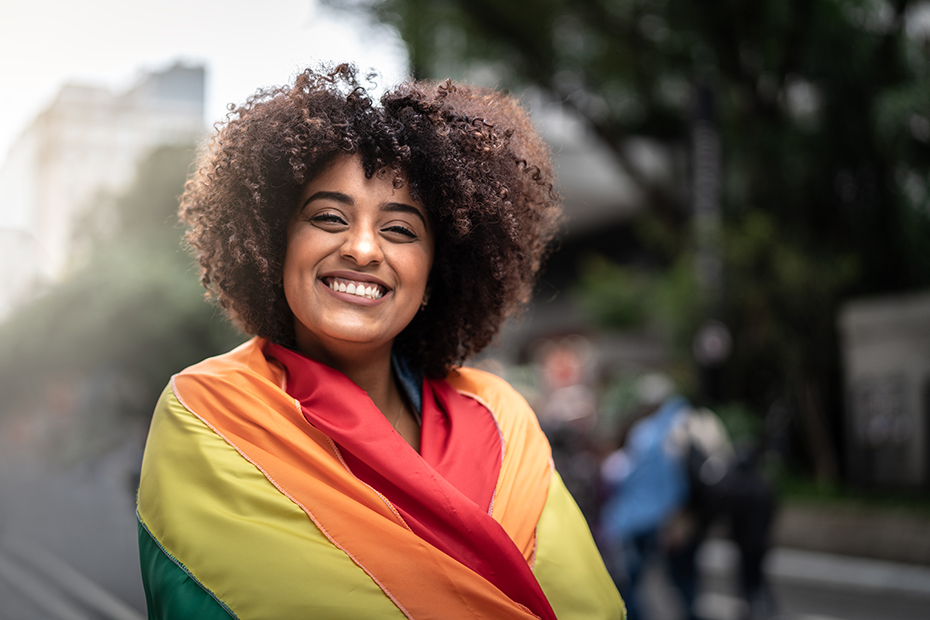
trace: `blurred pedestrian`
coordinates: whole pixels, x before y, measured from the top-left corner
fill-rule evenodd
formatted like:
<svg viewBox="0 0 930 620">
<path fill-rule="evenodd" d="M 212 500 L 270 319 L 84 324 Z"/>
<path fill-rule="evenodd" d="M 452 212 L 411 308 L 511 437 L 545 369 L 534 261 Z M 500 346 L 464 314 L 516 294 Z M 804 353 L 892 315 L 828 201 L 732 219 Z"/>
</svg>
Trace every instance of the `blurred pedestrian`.
<svg viewBox="0 0 930 620">
<path fill-rule="evenodd" d="M 694 408 L 687 400 L 673 392 L 671 382 L 661 376 L 647 375 L 641 383 L 642 411 L 623 434 L 621 447 L 606 458 L 601 467 L 606 496 L 600 519 L 600 538 L 610 569 L 624 597 L 631 620 L 649 617 L 641 586 L 643 571 L 652 559 L 660 562 L 679 595 L 686 619 L 698 618 L 696 607 L 699 591 L 697 552 L 714 524 L 725 520 L 739 552 L 738 586 L 745 603 L 745 618 L 768 618 L 775 606 L 762 571 L 775 507 L 773 491 L 758 471 L 753 453 L 736 452 L 719 417 L 706 408 Z"/>
<path fill-rule="evenodd" d="M 682 439 L 687 447 L 690 496 L 685 512 L 693 523 L 677 545 L 669 545 L 667 555 L 671 575 L 681 590 L 698 581 L 697 552 L 715 524 L 722 524 L 738 550 L 737 589 L 744 602 L 741 617 L 747 620 L 764 620 L 774 615 L 776 605 L 763 571 L 763 563 L 770 544 L 770 536 L 776 508 L 775 495 L 771 486 L 761 474 L 758 466 L 759 450 L 756 444 L 746 444 L 733 449 L 730 444 L 714 440 L 726 436 L 719 418 L 706 408 L 692 411 L 682 429 Z"/>
<path fill-rule="evenodd" d="M 682 413 L 689 405 L 683 397 L 670 396 L 671 383 L 662 376 L 650 375 L 643 380 L 640 387 L 642 410 L 622 433 L 621 446 L 606 458 L 601 468 L 605 491 L 605 501 L 600 513 L 599 532 L 609 566 L 626 603 L 630 620 L 641 620 L 647 616 L 641 583 L 645 568 L 659 554 L 661 530 L 685 504 L 689 493 L 686 465 L 678 446 L 671 440 Z"/>
<path fill-rule="evenodd" d="M 591 383 L 594 367 L 592 345 L 580 334 L 558 338 L 549 339 L 536 346 L 541 372 L 541 391 L 536 408 L 540 424 L 550 443 L 555 467 L 591 527 L 596 523 L 600 495 L 599 456 L 595 450 L 594 435 L 597 423 L 597 394 Z"/>
</svg>

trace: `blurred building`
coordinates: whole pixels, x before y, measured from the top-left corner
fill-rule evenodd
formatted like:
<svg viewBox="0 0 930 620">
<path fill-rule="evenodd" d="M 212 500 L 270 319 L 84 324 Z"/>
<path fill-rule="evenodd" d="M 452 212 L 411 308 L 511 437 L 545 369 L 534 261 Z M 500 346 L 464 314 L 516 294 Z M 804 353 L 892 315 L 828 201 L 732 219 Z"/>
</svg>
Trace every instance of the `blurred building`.
<svg viewBox="0 0 930 620">
<path fill-rule="evenodd" d="M 0 319 L 8 314 L 19 300 L 25 299 L 35 292 L 37 284 L 36 275 L 39 271 L 38 254 L 34 237 L 25 231 L 11 228 L 0 228 Z"/>
<path fill-rule="evenodd" d="M 551 149 L 566 217 L 563 239 L 581 239 L 624 224 L 646 203 L 636 182 L 627 175 L 610 150 L 593 132 L 586 122 L 557 101 L 548 101 L 533 91 L 527 91 L 521 98 L 529 107 L 533 121 Z M 629 157 L 638 167 L 664 179 L 670 176 L 667 154 L 660 148 L 642 141 L 631 145 Z"/>
<path fill-rule="evenodd" d="M 5 221 L 0 222 L 0 228 L 15 229 L 31 237 L 34 242 L 17 242 L 17 252 L 24 252 L 12 268 L 8 261 L 7 250 L 1 258 L 2 280 L 27 278 L 30 268 L 34 276 L 55 279 L 65 272 L 74 233 L 91 201 L 102 192 L 118 191 L 131 181 L 138 159 L 152 148 L 162 145 L 198 141 L 204 134 L 205 71 L 203 67 L 177 64 L 167 69 L 143 74 L 130 89 L 121 93 L 98 87 L 72 84 L 64 86 L 53 100 L 18 137 L 0 171 L 0 193 Z M 11 302 L 15 292 L 3 287 L 0 291 L 0 311 Z"/>
<path fill-rule="evenodd" d="M 845 306 L 840 315 L 847 403 L 845 419 L 848 475 L 850 480 L 861 485 L 912 488 L 930 486 L 930 293 L 852 302 Z"/>
</svg>

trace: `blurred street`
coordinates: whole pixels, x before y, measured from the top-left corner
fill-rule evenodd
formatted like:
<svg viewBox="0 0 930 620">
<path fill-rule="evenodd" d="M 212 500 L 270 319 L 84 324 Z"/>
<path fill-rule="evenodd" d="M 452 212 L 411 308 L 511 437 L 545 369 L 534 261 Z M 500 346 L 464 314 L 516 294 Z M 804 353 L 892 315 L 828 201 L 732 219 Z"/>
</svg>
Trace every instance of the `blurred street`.
<svg viewBox="0 0 930 620">
<path fill-rule="evenodd" d="M 0 620 L 140 620 L 145 617 L 145 604 L 138 561 L 134 507 L 134 491 L 141 453 L 137 440 L 127 439 L 122 445 L 93 461 L 85 461 L 69 466 L 53 466 L 20 452 L 15 459 L 7 452 L 0 463 L 0 597 Z"/>
<path fill-rule="evenodd" d="M 617 541 L 652 535 L 648 552 L 655 554 L 659 532 L 686 510 L 705 517 L 700 546 L 698 613 L 705 620 L 745 620 L 748 610 L 737 593 L 738 553 L 714 526 L 733 522 L 756 581 L 764 548 L 774 545 L 762 566 L 774 604 L 751 620 L 926 620 L 930 609 L 930 0 L 707 3 L 540 0 L 494 3 L 393 0 L 283 0 L 267 11 L 225 10 L 206 0 L 17 3 L 0 27 L 6 47 L 0 145 L 0 620 L 142 620 L 147 616 L 137 546 L 135 503 L 144 438 L 155 401 L 174 372 L 239 345 L 245 336 L 204 299 L 195 258 L 182 250 L 177 201 L 211 131 L 255 90 L 288 83 L 297 70 L 351 62 L 373 100 L 405 77 L 463 82 L 510 92 L 521 101 L 553 155 L 564 221 L 523 320 L 507 320 L 493 346 L 467 361 L 504 377 L 528 400 L 550 440 L 555 463 L 589 522 L 604 527 L 608 499 Z M 642 579 L 647 620 L 679 620 L 684 614 L 660 561 L 626 553 L 624 575 Z M 499 143 L 530 173 L 520 134 L 507 129 Z M 510 204 L 526 182 L 503 179 L 489 200 Z M 493 123 L 468 113 L 476 132 L 498 135 Z M 317 170 L 290 159 L 304 184 Z M 681 411 L 655 416 L 673 398 L 682 398 Z"/>
<path fill-rule="evenodd" d="M 773 618 L 784 620 L 924 620 L 930 609 L 930 568 L 899 563 L 873 560 L 785 548 L 774 548 L 766 561 L 766 574 L 773 591 L 776 607 Z M 702 590 L 698 600 L 698 611 L 707 620 L 737 620 L 745 606 L 736 594 L 735 568 L 738 560 L 735 547 L 726 540 L 709 540 L 702 548 L 699 556 L 702 578 Z M 679 617 L 680 609 L 673 590 L 656 563 L 647 571 L 646 584 L 652 620 L 670 620 Z"/>
<path fill-rule="evenodd" d="M 62 469 L 47 469 L 19 460 L 14 467 L 6 460 L 0 481 L 4 501 L 0 511 L 0 620 L 138 620 L 144 617 L 144 601 L 139 574 L 132 490 L 140 456 L 133 442 L 129 442 L 96 461 Z M 777 603 L 776 618 L 783 620 L 924 620 L 930 607 L 930 567 L 776 547 L 767 558 L 766 571 Z M 704 545 L 699 556 L 703 586 L 698 609 L 707 620 L 736 620 L 743 608 L 735 593 L 734 571 L 737 559 L 733 543 L 715 538 Z M 678 612 L 677 601 L 658 564 L 649 567 L 645 581 L 654 620 L 673 620 Z"/>
</svg>

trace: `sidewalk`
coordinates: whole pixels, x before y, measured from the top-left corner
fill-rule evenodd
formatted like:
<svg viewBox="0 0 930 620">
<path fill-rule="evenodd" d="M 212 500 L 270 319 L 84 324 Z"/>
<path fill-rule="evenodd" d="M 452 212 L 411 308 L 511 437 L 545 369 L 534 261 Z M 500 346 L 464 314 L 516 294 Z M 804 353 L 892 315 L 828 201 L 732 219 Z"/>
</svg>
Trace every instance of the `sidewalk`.
<svg viewBox="0 0 930 620">
<path fill-rule="evenodd" d="M 16 541 L 0 541 L 0 590 L 3 594 L 0 617 L 21 619 L 38 618 L 61 620 L 87 620 L 91 618 L 102 620 L 144 620 L 144 613 L 134 609 L 99 584 L 89 578 L 54 554 L 31 541 L 20 540 Z"/>
<path fill-rule="evenodd" d="M 769 616 L 759 615 L 777 620 L 926 620 L 930 606 L 930 568 L 887 561 L 852 557 L 813 551 L 776 547 L 769 552 L 764 569 L 773 597 Z M 736 593 L 738 553 L 734 544 L 726 539 L 711 539 L 701 547 L 698 557 L 702 587 L 695 604 L 697 615 L 705 620 L 740 620 L 746 612 L 746 604 Z M 680 612 L 659 613 L 658 618 L 680 617 Z"/>
<path fill-rule="evenodd" d="M 782 505 L 777 516 L 773 536 L 773 546 L 863 558 L 930 566 L 930 517 L 905 511 L 859 505 L 832 505 L 817 503 L 790 502 Z"/>
<path fill-rule="evenodd" d="M 905 564 L 887 561 L 830 554 L 814 551 L 777 547 L 769 552 L 765 566 L 766 574 L 772 583 L 790 583 L 799 582 L 812 587 L 835 589 L 853 589 L 861 593 L 880 595 L 897 595 L 901 594 L 924 597 L 930 602 L 930 567 Z M 734 544 L 729 540 L 713 539 L 706 542 L 699 551 L 698 562 L 702 573 L 713 575 L 732 574 L 738 561 L 738 553 Z"/>
</svg>

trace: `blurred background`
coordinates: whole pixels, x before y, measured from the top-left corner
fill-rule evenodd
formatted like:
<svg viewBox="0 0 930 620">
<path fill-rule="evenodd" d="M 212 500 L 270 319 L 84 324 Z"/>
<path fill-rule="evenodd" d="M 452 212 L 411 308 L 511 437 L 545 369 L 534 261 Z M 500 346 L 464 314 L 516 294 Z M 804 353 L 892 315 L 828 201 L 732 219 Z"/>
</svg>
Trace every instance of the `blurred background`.
<svg viewBox="0 0 930 620">
<path fill-rule="evenodd" d="M 172 373 L 243 340 L 203 298 L 191 260 L 181 247 L 175 209 L 196 150 L 227 111 L 260 87 L 284 84 L 302 67 L 345 60 L 376 72 L 375 94 L 405 78 L 456 79 L 507 90 L 522 99 L 553 151 L 567 218 L 532 305 L 475 364 L 508 378 L 533 404 L 553 445 L 556 463 L 592 526 L 621 589 L 642 592 L 641 618 L 679 618 L 693 600 L 692 618 L 925 618 L 930 607 L 930 2 L 923 0 L 703 0 L 275 0 L 263 3 L 164 0 L 147 5 L 113 1 L 2 3 L 0 69 L 0 485 L 0 619 L 145 617 L 135 540 L 134 497 L 145 434 L 155 400 Z M 650 526 L 654 536 L 637 574 L 617 513 L 638 475 L 648 429 L 684 484 Z M 696 593 L 681 585 L 676 548 L 696 567 Z M 684 404 L 668 426 L 658 423 L 672 401 Z M 747 587 L 747 565 L 761 565 L 761 575 Z M 694 428 L 711 419 L 714 443 Z"/>
</svg>

